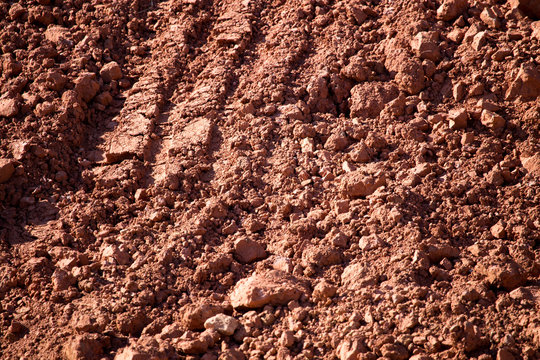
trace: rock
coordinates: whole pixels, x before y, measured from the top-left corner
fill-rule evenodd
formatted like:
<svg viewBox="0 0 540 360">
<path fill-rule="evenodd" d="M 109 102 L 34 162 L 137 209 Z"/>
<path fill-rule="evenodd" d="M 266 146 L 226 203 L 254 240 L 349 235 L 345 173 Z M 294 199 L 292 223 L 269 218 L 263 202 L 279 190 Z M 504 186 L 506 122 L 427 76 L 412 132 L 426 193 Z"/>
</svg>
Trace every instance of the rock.
<svg viewBox="0 0 540 360">
<path fill-rule="evenodd" d="M 482 47 L 486 45 L 487 43 L 487 36 L 485 31 L 480 31 L 482 32 L 479 32 L 473 37 L 471 45 L 474 50 L 476 51 L 480 51 Z"/>
<path fill-rule="evenodd" d="M 534 155 L 529 157 L 521 157 L 520 159 L 524 168 L 528 171 L 527 172 L 534 176 L 539 177 L 540 177 L 540 153 L 538 153 Z M 1 160 L 0 162 L 0 175 L 1 173 Z M 2 182 L 0 179 L 0 183 Z"/>
<path fill-rule="evenodd" d="M 350 103 L 351 117 L 361 117 L 374 118 L 378 116 L 386 104 L 398 97 L 399 91 L 396 86 L 391 83 L 381 82 L 372 82 L 359 84 L 352 88 L 351 92 Z"/>
<path fill-rule="evenodd" d="M 130 346 L 131 347 L 126 347 L 114 357 L 114 360 L 150 360 L 151 356 L 148 354 L 144 352 L 142 352 Z"/>
<path fill-rule="evenodd" d="M 261 244 L 256 241 L 246 238 L 242 238 L 237 240 L 234 244 L 235 255 L 239 262 L 244 263 L 248 263 L 265 258 L 267 256 L 266 252 L 264 248 Z"/>
<path fill-rule="evenodd" d="M 333 297 L 336 294 L 337 290 L 336 286 L 329 283 L 325 280 L 324 280 L 320 282 L 314 287 L 313 294 L 314 299 L 323 300 Z"/>
<path fill-rule="evenodd" d="M 119 249 L 116 245 L 109 245 L 103 250 L 102 255 L 102 260 L 108 261 L 110 262 L 114 262 L 120 265 L 127 265 L 131 262 L 131 258 L 129 254 L 123 250 Z"/>
<path fill-rule="evenodd" d="M 424 72 L 422 64 L 418 60 L 408 59 L 400 63 L 398 72 L 396 75 L 395 79 L 401 89 L 405 91 L 411 95 L 415 95 L 425 88 Z"/>
<path fill-rule="evenodd" d="M 393 360 L 405 360 L 409 358 L 409 355 L 407 350 L 403 345 L 399 344 L 384 344 L 381 348 L 380 350 L 382 355 L 387 358 Z"/>
<path fill-rule="evenodd" d="M 359 290 L 367 286 L 372 285 L 376 283 L 376 279 L 370 275 L 367 267 L 360 263 L 355 263 L 347 266 L 342 273 L 341 278 L 342 285 L 346 288 L 350 290 Z"/>
<path fill-rule="evenodd" d="M 0 184 L 6 182 L 11 178 L 14 173 L 15 169 L 14 165 L 14 161 L 10 159 L 1 159 L 0 157 Z"/>
<path fill-rule="evenodd" d="M 60 269 L 56 269 L 52 276 L 52 280 L 53 288 L 56 291 L 62 291 L 67 289 L 76 282 L 75 278 L 69 273 L 65 271 Z"/>
<path fill-rule="evenodd" d="M 522 270 L 516 262 L 512 260 L 505 261 L 507 262 L 490 265 L 481 263 L 477 265 L 477 270 L 480 274 L 485 276 L 487 280 L 491 285 L 504 288 L 509 291 L 510 291 L 520 286 L 525 283 L 526 277 Z"/>
<path fill-rule="evenodd" d="M 43 117 L 51 114 L 55 112 L 56 111 L 56 107 L 54 103 L 45 101 L 45 102 L 38 104 L 35 109 L 34 113 L 39 117 Z"/>
<path fill-rule="evenodd" d="M 540 94 L 540 73 L 537 67 L 533 63 L 528 63 L 522 65 L 515 79 L 511 84 L 506 93 L 506 100 L 511 100 L 519 97 L 522 99 L 527 101 L 536 99 Z"/>
<path fill-rule="evenodd" d="M 183 315 L 182 318 L 182 323 L 187 329 L 192 330 L 200 330 L 205 328 L 204 324 L 206 320 L 218 314 L 223 312 L 223 307 L 217 304 L 206 302 L 201 303 L 190 304 L 183 307 L 182 310 Z"/>
<path fill-rule="evenodd" d="M 66 360 L 95 360 L 100 359 L 103 352 L 103 347 L 99 339 L 98 335 L 94 334 L 86 334 L 82 335 L 78 335 L 70 339 L 64 344 L 63 349 L 63 355 Z"/>
<path fill-rule="evenodd" d="M 438 18 L 444 21 L 449 21 L 453 20 L 463 13 L 467 9 L 469 5 L 467 0 L 444 0 L 443 2 L 437 10 L 437 18 Z"/>
<path fill-rule="evenodd" d="M 345 149 L 349 144 L 349 141 L 347 137 L 343 132 L 339 131 L 330 135 L 324 145 L 324 148 L 331 151 L 341 151 Z"/>
<path fill-rule="evenodd" d="M 313 266 L 326 266 L 338 264 L 342 262 L 342 257 L 341 250 L 334 248 L 326 246 L 321 246 L 313 245 L 310 246 L 302 252 L 302 264 L 304 267 Z"/>
<path fill-rule="evenodd" d="M 27 11 L 25 7 L 19 3 L 15 3 L 10 7 L 9 11 L 9 15 L 11 19 L 11 20 L 15 20 L 20 17 Z"/>
<path fill-rule="evenodd" d="M 518 8 L 526 15 L 530 17 L 536 18 L 540 18 L 540 3 L 536 0 L 509 0 L 510 3 L 513 8 Z"/>
<path fill-rule="evenodd" d="M 439 34 L 436 32 L 430 31 L 432 32 L 421 32 L 416 35 L 411 42 L 411 47 L 418 57 L 431 60 L 434 62 L 438 62 L 441 58 L 441 54 L 439 46 Z"/>
<path fill-rule="evenodd" d="M 491 111 L 487 110 L 483 110 L 481 114 L 481 123 L 485 126 L 494 130 L 499 129 L 504 127 L 506 122 L 503 117 Z"/>
<path fill-rule="evenodd" d="M 346 77 L 354 80 L 358 82 L 362 82 L 368 79 L 368 75 L 370 74 L 370 70 L 367 66 L 364 58 L 360 56 L 352 56 L 348 65 L 342 69 L 341 74 Z"/>
<path fill-rule="evenodd" d="M 359 170 L 347 173 L 342 176 L 340 184 L 340 191 L 344 196 L 354 198 L 361 197 L 365 197 L 372 194 L 378 187 L 386 185 L 386 177 L 380 173 L 372 175 L 367 175 Z"/>
<path fill-rule="evenodd" d="M 78 77 L 75 81 L 75 87 L 74 89 L 84 102 L 88 102 L 94 98 L 98 92 L 100 88 L 99 83 L 95 79 L 95 75 L 91 73 L 84 73 Z"/>
<path fill-rule="evenodd" d="M 515 358 L 513 354 L 507 349 L 505 348 L 501 348 L 503 349 L 499 349 L 497 352 L 496 360 L 514 360 Z"/>
<path fill-rule="evenodd" d="M 122 71 L 120 67 L 117 63 L 113 61 L 106 64 L 102 67 L 100 71 L 100 75 L 105 82 L 109 82 L 113 80 L 118 80 L 122 78 Z"/>
<path fill-rule="evenodd" d="M 367 236 L 362 236 L 359 241 L 359 247 L 364 251 L 372 250 L 381 247 L 385 245 L 384 241 L 376 234 L 372 234 Z"/>
<path fill-rule="evenodd" d="M 540 21 L 536 21 L 531 24 L 531 31 L 532 29 L 531 37 L 532 37 L 540 41 Z"/>
<path fill-rule="evenodd" d="M 257 274 L 254 274 L 248 278 L 240 280 L 234 288 L 230 295 L 231 303 L 234 308 L 260 308 L 267 304 L 276 305 L 282 305 L 294 300 L 298 300 L 305 291 L 303 287 L 294 276 L 288 274 L 280 271 L 272 270 Z"/>
<path fill-rule="evenodd" d="M 178 341 L 176 347 L 184 353 L 192 355 L 201 354 L 205 353 L 209 347 L 212 347 L 219 338 L 219 333 L 216 331 L 211 329 L 205 331 L 201 333 L 194 333 L 190 331 L 186 332 Z"/>
<path fill-rule="evenodd" d="M 490 230 L 492 235 L 496 238 L 500 239 L 505 237 L 506 235 L 506 228 L 505 230 L 506 224 L 501 220 L 496 224 L 492 226 Z"/>
<path fill-rule="evenodd" d="M 360 338 L 346 338 L 339 344 L 336 350 L 339 360 L 355 360 L 359 359 L 360 354 L 368 352 L 368 350 L 364 343 L 364 341 Z"/>
<path fill-rule="evenodd" d="M 496 29 L 496 28 L 500 28 L 502 24 L 500 18 L 502 15 L 499 10 L 495 7 L 485 7 L 480 16 L 481 19 L 488 27 Z"/>
<path fill-rule="evenodd" d="M 205 329 L 213 329 L 217 331 L 221 334 L 227 336 L 231 336 L 235 331 L 239 325 L 238 320 L 231 316 L 223 314 L 219 314 L 207 319 L 204 324 Z"/>
<path fill-rule="evenodd" d="M 0 117 L 12 117 L 16 116 L 19 112 L 19 104 L 17 100 L 15 99 L 8 98 L 4 99 L 0 99 Z"/>
<path fill-rule="evenodd" d="M 469 117 L 467 110 L 460 108 L 462 109 L 455 109 L 449 112 L 449 128 L 453 130 L 462 129 L 467 127 L 467 124 Z"/>
</svg>

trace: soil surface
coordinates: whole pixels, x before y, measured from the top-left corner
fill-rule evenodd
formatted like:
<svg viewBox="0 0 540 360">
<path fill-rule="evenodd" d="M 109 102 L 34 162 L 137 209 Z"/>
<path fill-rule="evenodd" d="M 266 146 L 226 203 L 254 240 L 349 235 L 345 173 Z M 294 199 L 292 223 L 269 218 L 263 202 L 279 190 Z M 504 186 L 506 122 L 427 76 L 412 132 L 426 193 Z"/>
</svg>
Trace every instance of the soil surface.
<svg viewBox="0 0 540 360">
<path fill-rule="evenodd" d="M 0 0 L 0 354 L 2 359 L 131 360 L 186 359 L 332 359 L 347 360 L 540 359 L 540 9 L 536 0 L 166 0 Z"/>
</svg>

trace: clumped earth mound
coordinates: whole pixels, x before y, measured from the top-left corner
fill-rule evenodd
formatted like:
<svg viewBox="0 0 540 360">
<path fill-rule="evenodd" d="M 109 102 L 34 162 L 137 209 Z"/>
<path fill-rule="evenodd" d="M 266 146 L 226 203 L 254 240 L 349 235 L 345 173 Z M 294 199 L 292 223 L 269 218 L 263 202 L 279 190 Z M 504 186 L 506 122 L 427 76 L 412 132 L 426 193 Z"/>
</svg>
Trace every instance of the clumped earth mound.
<svg viewBox="0 0 540 360">
<path fill-rule="evenodd" d="M 155 0 L 0 0 L 0 351 L 2 359 L 334 359 L 345 360 L 540 359 L 540 337 L 540 28 L 538 2 L 525 0 L 336 0 L 267 1 Z"/>
</svg>

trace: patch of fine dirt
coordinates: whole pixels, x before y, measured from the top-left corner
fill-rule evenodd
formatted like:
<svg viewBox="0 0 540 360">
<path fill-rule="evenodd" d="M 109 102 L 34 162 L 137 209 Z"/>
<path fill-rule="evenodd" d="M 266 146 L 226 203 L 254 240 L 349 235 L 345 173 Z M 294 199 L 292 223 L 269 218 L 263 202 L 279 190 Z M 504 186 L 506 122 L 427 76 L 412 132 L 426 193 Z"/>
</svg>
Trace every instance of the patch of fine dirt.
<svg viewBox="0 0 540 360">
<path fill-rule="evenodd" d="M 332 359 L 347 360 L 540 359 L 540 9 L 536 0 L 134 0 L 0 0 L 0 354 L 2 359 L 127 360 L 174 359 Z"/>
</svg>

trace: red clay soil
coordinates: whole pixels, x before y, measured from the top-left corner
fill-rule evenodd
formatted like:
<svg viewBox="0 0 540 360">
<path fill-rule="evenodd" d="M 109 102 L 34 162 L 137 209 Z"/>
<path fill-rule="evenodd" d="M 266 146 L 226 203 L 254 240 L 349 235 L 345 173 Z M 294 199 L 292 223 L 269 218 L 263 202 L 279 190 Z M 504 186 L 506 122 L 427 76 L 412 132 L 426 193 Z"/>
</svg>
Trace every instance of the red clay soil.
<svg viewBox="0 0 540 360">
<path fill-rule="evenodd" d="M 540 359 L 540 20 L 540 11 L 535 0 L 221 0 L 0 0 L 0 354 L 2 359 L 131 360 L 184 359 L 332 359 L 347 360 Z"/>
</svg>

